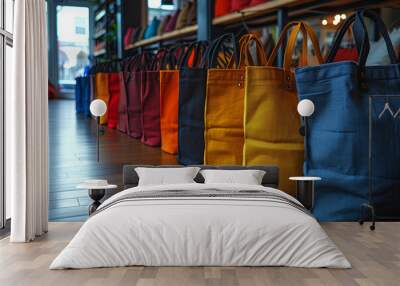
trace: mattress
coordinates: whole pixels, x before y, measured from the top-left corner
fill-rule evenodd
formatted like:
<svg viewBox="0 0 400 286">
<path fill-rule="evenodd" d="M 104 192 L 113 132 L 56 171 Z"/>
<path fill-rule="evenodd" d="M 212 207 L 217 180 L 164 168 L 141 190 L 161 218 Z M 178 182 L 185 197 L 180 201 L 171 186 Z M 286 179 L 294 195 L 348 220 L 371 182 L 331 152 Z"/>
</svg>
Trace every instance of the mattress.
<svg viewBox="0 0 400 286">
<path fill-rule="evenodd" d="M 231 184 L 194 184 L 183 184 L 134 187 L 121 192 L 106 200 L 99 208 L 84 224 L 72 240 L 51 264 L 50 269 L 113 267 L 141 265 L 148 266 L 276 266 L 350 268 L 350 263 L 327 235 L 313 216 L 294 198 L 276 189 L 262 186 Z"/>
</svg>

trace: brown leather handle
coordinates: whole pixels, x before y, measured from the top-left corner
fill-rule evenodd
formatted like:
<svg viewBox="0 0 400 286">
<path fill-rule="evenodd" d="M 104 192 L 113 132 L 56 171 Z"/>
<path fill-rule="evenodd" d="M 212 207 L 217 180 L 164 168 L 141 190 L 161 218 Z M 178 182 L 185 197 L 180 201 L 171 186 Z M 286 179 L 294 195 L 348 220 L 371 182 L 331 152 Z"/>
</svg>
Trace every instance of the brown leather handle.
<svg viewBox="0 0 400 286">
<path fill-rule="evenodd" d="M 267 64 L 269 66 L 273 66 L 275 60 L 279 49 L 282 45 L 286 35 L 289 29 L 293 27 L 292 31 L 290 32 L 287 45 L 285 50 L 284 57 L 284 61 L 283 68 L 286 70 L 290 70 L 291 65 L 291 61 L 296 43 L 298 34 L 301 32 L 303 36 L 303 41 L 301 54 L 300 59 L 300 66 L 307 65 L 308 59 L 308 44 L 307 46 L 308 37 L 310 37 L 312 45 L 319 63 L 322 64 L 323 60 L 320 49 L 319 45 L 318 40 L 313 30 L 307 23 L 300 21 L 294 21 L 287 24 L 283 30 L 276 45 L 273 50 Z"/>
<path fill-rule="evenodd" d="M 239 57 L 239 62 L 236 68 L 242 68 L 246 66 L 251 66 L 255 65 L 252 57 L 250 53 L 249 48 L 250 43 L 254 42 L 256 45 L 257 57 L 257 61 L 258 65 L 265 65 L 267 64 L 267 60 L 263 46 L 258 36 L 254 34 L 249 33 L 242 36 L 239 41 L 239 51 L 240 56 Z M 231 58 L 228 65 L 229 68 L 233 68 L 234 62 L 235 61 Z"/>
</svg>

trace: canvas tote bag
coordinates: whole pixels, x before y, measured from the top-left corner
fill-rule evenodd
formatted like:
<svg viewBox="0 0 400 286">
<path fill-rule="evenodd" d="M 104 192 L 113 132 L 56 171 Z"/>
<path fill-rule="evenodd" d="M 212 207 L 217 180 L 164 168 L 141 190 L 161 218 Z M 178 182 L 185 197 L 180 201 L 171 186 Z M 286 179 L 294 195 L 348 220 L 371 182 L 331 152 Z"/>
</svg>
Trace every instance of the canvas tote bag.
<svg viewBox="0 0 400 286">
<path fill-rule="evenodd" d="M 143 74 L 150 64 L 152 59 L 151 53 L 143 53 L 135 56 L 131 62 L 128 66 L 127 70 L 128 70 L 126 82 L 126 88 L 128 100 L 128 122 L 129 130 L 128 135 L 134 138 L 142 138 L 142 110 L 141 101 L 142 83 Z"/>
<path fill-rule="evenodd" d="M 312 29 L 304 22 L 290 22 L 284 29 L 268 61 L 267 66 L 255 66 L 246 68 L 244 115 L 244 138 L 243 161 L 244 165 L 275 165 L 279 167 L 279 188 L 293 196 L 296 194 L 296 186 L 288 177 L 293 176 L 301 176 L 304 157 L 303 137 L 299 134 L 300 118 L 297 111 L 298 102 L 294 77 L 294 73 L 291 69 L 291 62 L 298 34 L 301 33 L 303 37 L 303 44 L 300 53 L 300 65 L 306 65 L 308 56 L 307 49 L 307 40 L 309 36 L 320 65 L 323 61 L 316 36 Z M 285 37 L 290 28 L 292 29 L 289 35 L 284 57 L 284 63 L 282 68 L 274 67 L 273 63 Z"/>
<path fill-rule="evenodd" d="M 141 143 L 151 146 L 161 146 L 160 115 L 160 71 L 159 73 L 161 59 L 165 56 L 165 50 L 163 49 L 158 51 L 157 55 L 155 56 L 149 69 L 143 72 L 141 77 L 142 83 L 141 92 L 142 122 L 142 132 Z"/>
<path fill-rule="evenodd" d="M 108 77 L 108 73 L 102 71 L 97 73 L 96 72 L 96 76 L 95 80 L 96 84 L 95 86 L 96 94 L 96 99 L 100 99 L 104 101 L 108 107 L 109 99 L 109 94 Z M 100 118 L 100 124 L 105 125 L 107 122 L 108 115 L 107 112 L 102 116 Z"/>
<path fill-rule="evenodd" d="M 205 93 L 207 70 L 205 66 L 198 63 L 198 59 L 205 55 L 208 44 L 205 42 L 196 42 L 186 50 L 184 58 L 180 63 L 179 78 L 179 95 L 178 118 L 178 152 L 177 159 L 180 164 L 187 165 L 196 165 L 203 164 L 204 146 L 204 115 Z M 186 59 L 192 52 L 195 59 L 192 64 Z"/>
<path fill-rule="evenodd" d="M 369 11 L 360 11 L 347 19 L 337 34 L 325 65 L 296 69 L 296 79 L 299 98 L 312 100 L 316 109 L 309 121 L 309 126 L 306 138 L 307 156 L 304 167 L 304 173 L 308 176 L 318 176 L 323 179 L 316 184 L 315 205 L 313 213 L 318 219 L 325 221 L 339 221 L 358 220 L 361 214 L 360 205 L 368 201 L 368 133 L 368 107 L 369 95 L 382 95 L 387 97 L 375 102 L 372 112 L 372 123 L 374 127 L 373 148 L 374 159 L 372 183 L 373 187 L 372 203 L 377 207 L 378 215 L 399 215 L 400 189 L 399 147 L 400 129 L 400 121 L 387 114 L 378 119 L 379 113 L 383 110 L 386 99 L 391 101 L 390 95 L 400 95 L 400 67 L 386 28 L 379 16 Z M 369 38 L 364 19 L 364 15 L 374 21 L 385 41 L 391 62 L 390 65 L 365 66 L 369 50 Z M 353 32 L 358 50 L 358 62 L 351 61 L 333 62 L 343 36 L 354 21 Z M 396 111 L 400 106 L 393 99 L 390 106 Z"/>
<path fill-rule="evenodd" d="M 108 111 L 108 115 L 107 124 L 109 128 L 114 129 L 117 127 L 119 118 L 119 103 L 121 90 L 120 89 L 120 81 L 119 74 L 121 67 L 120 61 L 113 61 L 109 67 L 110 71 L 108 75 L 109 98 Z"/>
<path fill-rule="evenodd" d="M 83 113 L 83 105 L 82 100 L 83 102 L 82 87 L 82 77 L 80 76 L 75 78 L 75 112 L 78 113 Z"/>
<path fill-rule="evenodd" d="M 122 132 L 124 133 L 128 133 L 129 129 L 128 109 L 127 86 L 127 81 L 128 75 L 127 68 L 130 59 L 127 59 L 122 62 L 121 66 L 121 70 L 118 74 L 119 78 L 120 91 L 120 95 L 118 105 L 118 120 L 117 129 Z"/>
<path fill-rule="evenodd" d="M 245 65 L 254 65 L 249 52 L 250 43 L 256 43 L 257 59 L 258 64 L 266 65 L 266 58 L 261 43 L 257 37 L 251 33 L 242 37 L 239 44 L 240 48 L 240 58 L 238 63 L 233 67 L 234 60 L 232 60 L 228 68 L 224 69 L 218 69 L 212 68 L 208 69 L 205 111 L 205 140 L 204 163 L 210 165 L 242 165 L 244 136 L 243 125 L 244 97 Z"/>
<path fill-rule="evenodd" d="M 160 120 L 161 142 L 161 150 L 170 154 L 177 154 L 178 150 L 178 116 L 179 94 L 179 82 L 178 57 L 183 54 L 185 46 L 180 46 L 171 49 L 167 52 L 161 64 L 162 70 L 160 70 Z"/>
</svg>

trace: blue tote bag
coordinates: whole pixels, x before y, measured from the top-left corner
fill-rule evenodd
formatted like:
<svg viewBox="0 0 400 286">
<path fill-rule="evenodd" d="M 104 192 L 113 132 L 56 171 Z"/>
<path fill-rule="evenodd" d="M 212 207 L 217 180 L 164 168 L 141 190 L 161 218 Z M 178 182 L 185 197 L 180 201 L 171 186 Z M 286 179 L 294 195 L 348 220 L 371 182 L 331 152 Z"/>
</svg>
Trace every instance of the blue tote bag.
<svg viewBox="0 0 400 286">
<path fill-rule="evenodd" d="M 90 83 L 90 79 L 89 75 L 85 75 L 85 76 L 81 78 L 81 94 L 82 110 L 83 114 L 89 117 L 90 117 L 90 98 L 91 94 Z"/>
<path fill-rule="evenodd" d="M 76 80 L 75 88 L 75 109 L 76 113 L 81 113 L 83 112 L 82 95 L 82 77 L 78 77 L 74 79 Z"/>
<path fill-rule="evenodd" d="M 360 11 L 348 18 L 335 37 L 333 46 L 325 64 L 311 67 L 298 68 L 295 74 L 299 99 L 308 99 L 314 102 L 316 112 L 310 117 L 308 131 L 306 135 L 306 159 L 304 165 L 304 175 L 309 176 L 318 176 L 323 179 L 316 184 L 314 215 L 322 221 L 352 221 L 360 218 L 362 203 L 368 202 L 368 167 L 369 127 L 368 123 L 369 95 L 387 95 L 386 99 L 391 101 L 393 109 L 398 110 L 399 106 L 390 95 L 400 95 L 400 66 L 397 62 L 396 56 L 386 28 L 379 16 L 369 11 Z M 400 120 L 396 120 L 391 116 L 377 117 L 384 107 L 385 100 L 376 100 L 373 105 L 372 114 L 374 130 L 373 146 L 374 160 L 372 181 L 373 185 L 372 202 L 378 211 L 377 215 L 398 215 L 398 209 L 400 186 L 399 150 Z M 365 66 L 369 50 L 369 42 L 364 15 L 375 22 L 386 43 L 391 63 L 391 65 Z M 333 62 L 343 37 L 352 23 L 354 36 L 358 50 L 359 58 L 357 63 L 352 61 Z M 388 141 L 382 138 L 390 138 L 398 143 Z"/>
</svg>

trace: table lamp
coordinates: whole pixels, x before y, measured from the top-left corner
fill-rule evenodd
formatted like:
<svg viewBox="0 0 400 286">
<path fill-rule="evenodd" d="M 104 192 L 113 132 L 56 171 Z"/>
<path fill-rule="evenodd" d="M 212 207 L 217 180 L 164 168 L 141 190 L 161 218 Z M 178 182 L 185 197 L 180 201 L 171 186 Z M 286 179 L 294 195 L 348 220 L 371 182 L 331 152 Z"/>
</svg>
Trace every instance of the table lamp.
<svg viewBox="0 0 400 286">
<path fill-rule="evenodd" d="M 105 102 L 103 100 L 99 99 L 96 99 L 92 101 L 90 105 L 90 111 L 93 116 L 96 117 L 97 125 L 97 162 L 99 162 L 99 146 L 100 140 L 99 142 L 100 128 L 100 117 L 104 115 L 105 114 L 107 110 L 107 106 Z"/>
<path fill-rule="evenodd" d="M 307 142 L 308 122 L 308 118 L 314 113 L 315 109 L 314 103 L 310 100 L 308 99 L 304 99 L 299 102 L 297 106 L 297 110 L 300 115 L 303 118 L 304 122 L 304 130 L 305 131 L 301 132 L 305 139 L 304 140 L 305 160 L 307 160 Z"/>
</svg>

